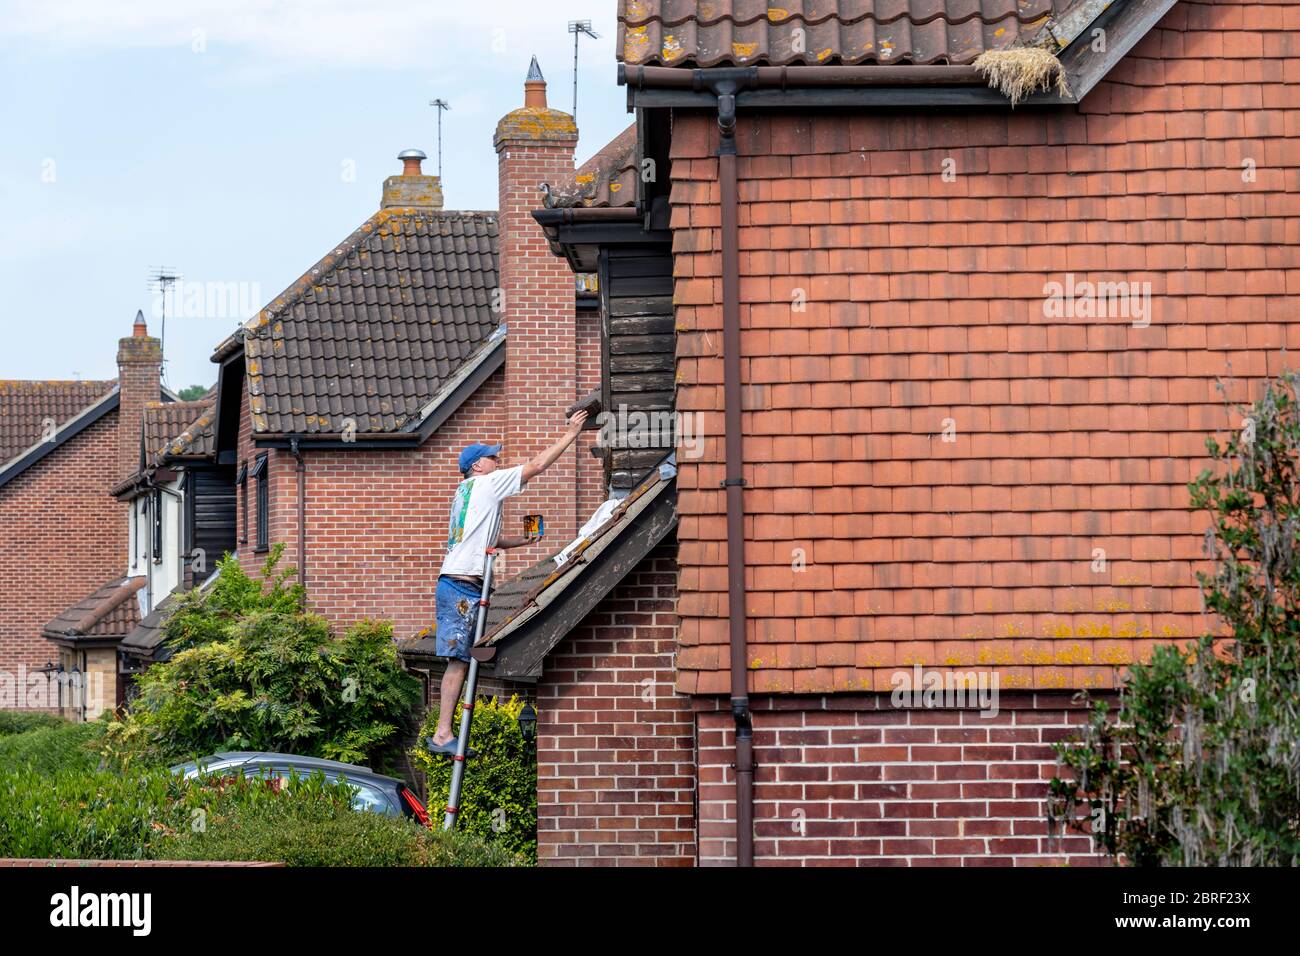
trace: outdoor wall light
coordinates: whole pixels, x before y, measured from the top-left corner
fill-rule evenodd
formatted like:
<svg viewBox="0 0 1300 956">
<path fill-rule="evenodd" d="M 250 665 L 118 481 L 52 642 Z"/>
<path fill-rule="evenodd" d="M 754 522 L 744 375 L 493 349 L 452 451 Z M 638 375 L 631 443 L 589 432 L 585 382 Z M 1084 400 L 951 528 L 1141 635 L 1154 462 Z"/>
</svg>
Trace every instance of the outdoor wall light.
<svg viewBox="0 0 1300 956">
<path fill-rule="evenodd" d="M 531 749 L 536 741 L 537 712 L 530 703 L 526 703 L 517 718 L 517 722 L 526 747 Z"/>
</svg>

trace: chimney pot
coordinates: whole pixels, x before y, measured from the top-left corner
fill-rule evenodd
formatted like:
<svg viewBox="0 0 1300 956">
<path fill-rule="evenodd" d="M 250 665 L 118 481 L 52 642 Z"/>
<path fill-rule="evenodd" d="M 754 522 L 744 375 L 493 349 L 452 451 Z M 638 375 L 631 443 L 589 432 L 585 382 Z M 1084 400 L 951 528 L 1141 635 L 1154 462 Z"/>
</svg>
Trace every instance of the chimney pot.
<svg viewBox="0 0 1300 956">
<path fill-rule="evenodd" d="M 147 325 L 142 310 L 138 310 L 137 315 L 134 322 L 132 334 L 134 338 L 143 338 L 148 336 Z"/>
<path fill-rule="evenodd" d="M 403 176 L 422 176 L 421 162 L 428 157 L 423 151 L 416 149 L 407 149 L 398 154 L 398 158 L 403 162 Z"/>
<path fill-rule="evenodd" d="M 529 71 L 524 85 L 525 95 L 524 108 L 547 108 L 546 89 L 546 83 L 535 54 L 531 61 Z"/>
</svg>

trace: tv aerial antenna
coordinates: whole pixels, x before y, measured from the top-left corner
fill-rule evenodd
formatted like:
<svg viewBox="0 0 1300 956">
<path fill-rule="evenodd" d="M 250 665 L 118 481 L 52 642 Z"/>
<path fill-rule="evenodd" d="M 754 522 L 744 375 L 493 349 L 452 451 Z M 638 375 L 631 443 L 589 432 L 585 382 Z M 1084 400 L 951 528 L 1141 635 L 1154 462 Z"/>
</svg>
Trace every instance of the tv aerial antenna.
<svg viewBox="0 0 1300 956">
<path fill-rule="evenodd" d="M 437 158 L 438 176 L 441 181 L 442 175 L 441 125 L 443 112 L 450 109 L 450 104 L 444 99 L 438 98 L 429 101 L 429 105 L 437 109 Z"/>
<path fill-rule="evenodd" d="M 578 64 L 579 39 L 581 35 L 586 35 L 593 39 L 599 39 L 599 34 L 592 29 L 592 22 L 588 20 L 574 20 L 568 22 L 568 31 L 574 35 L 574 67 L 573 90 L 573 106 L 572 115 L 576 124 L 577 110 Z"/>
<path fill-rule="evenodd" d="M 160 266 L 149 274 L 149 288 L 160 295 L 161 324 L 160 329 L 160 342 L 163 356 L 162 369 L 162 377 L 166 380 L 167 355 L 165 343 L 166 317 L 166 307 L 168 295 L 175 283 L 184 277 L 180 273 L 167 266 Z"/>
</svg>

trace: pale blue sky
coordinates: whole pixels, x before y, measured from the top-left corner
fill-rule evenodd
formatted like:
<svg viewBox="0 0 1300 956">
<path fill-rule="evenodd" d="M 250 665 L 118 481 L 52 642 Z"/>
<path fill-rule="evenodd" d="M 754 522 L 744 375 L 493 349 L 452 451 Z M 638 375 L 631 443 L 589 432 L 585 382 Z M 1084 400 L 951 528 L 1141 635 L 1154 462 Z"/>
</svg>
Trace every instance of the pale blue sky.
<svg viewBox="0 0 1300 956">
<path fill-rule="evenodd" d="M 496 209 L 496 157 L 490 140 L 498 118 L 522 103 L 522 82 L 535 52 L 547 78 L 550 105 L 568 111 L 572 96 L 572 36 L 565 30 L 568 19 L 590 18 L 601 39 L 582 38 L 578 109 L 580 162 L 627 126 L 624 90 L 615 83 L 615 0 L 566 0 L 561 4 L 497 0 L 463 4 L 432 0 L 0 0 L 0 315 L 4 328 L 0 378 L 114 378 L 116 340 L 129 332 L 137 308 L 150 315 L 155 302 L 146 277 L 160 263 L 176 269 L 189 281 L 241 284 L 244 295 L 261 292 L 253 310 L 270 300 L 378 208 L 382 179 L 401 170 L 395 154 L 410 146 L 429 153 L 425 172 L 436 172 L 435 115 L 427 101 L 441 96 L 453 106 L 443 119 L 443 176 L 447 208 Z M 215 380 L 210 349 L 237 325 L 237 318 L 190 316 L 167 320 L 168 383 L 176 388 Z"/>
</svg>

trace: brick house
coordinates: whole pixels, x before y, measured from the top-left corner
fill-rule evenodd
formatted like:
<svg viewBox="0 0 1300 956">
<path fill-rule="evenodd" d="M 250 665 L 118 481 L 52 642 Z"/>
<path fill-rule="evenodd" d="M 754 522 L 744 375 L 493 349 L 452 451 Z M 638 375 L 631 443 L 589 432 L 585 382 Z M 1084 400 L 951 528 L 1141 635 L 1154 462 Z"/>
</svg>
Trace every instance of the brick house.
<svg viewBox="0 0 1300 956">
<path fill-rule="evenodd" d="M 570 116 L 546 107 L 545 82 L 535 61 L 525 84 L 524 105 L 503 117 L 495 138 L 500 174 L 500 207 L 494 211 L 447 211 L 439 177 L 423 175 L 419 151 L 402 152 L 403 171 L 384 181 L 379 209 L 213 352 L 219 369 L 211 422 L 213 463 L 234 472 L 235 553 L 242 566 L 256 575 L 274 545 L 284 544 L 283 566 L 300 567 L 311 607 L 339 630 L 363 618 L 391 619 L 399 642 L 416 638 L 432 624 L 437 569 L 444 552 L 448 504 L 460 477 L 455 464 L 459 449 L 475 440 L 503 440 L 508 461 L 523 461 L 555 439 L 574 400 L 600 386 L 598 296 L 555 257 L 530 213 L 540 200 L 539 183 L 572 181 L 577 130 Z M 524 515 L 541 512 L 546 517 L 547 541 L 567 542 L 607 494 L 601 462 L 592 455 L 594 433 L 512 501 L 506 527 L 519 528 Z M 142 664 L 166 654 L 160 639 L 170 604 L 147 616 L 125 646 Z M 547 553 L 543 547 L 514 550 L 497 565 L 503 574 L 529 566 Z M 426 678 L 443 665 L 416 656 L 410 666 Z M 610 146 L 627 151 L 627 136 Z"/>
<path fill-rule="evenodd" d="M 1300 232 L 1292 181 L 1297 165 L 1295 5 L 1052 2 L 889 12 L 834 3 L 709 5 L 671 0 L 620 2 L 619 73 L 637 117 L 635 157 L 604 172 L 636 195 L 589 183 L 534 213 L 554 247 L 577 271 L 596 271 L 602 298 L 604 392 L 637 403 L 628 356 L 672 341 L 677 421 L 693 415 L 703 440 L 653 506 L 616 515 L 588 543 L 589 561 L 531 571 L 501 589 L 484 658 L 498 674 L 538 680 L 540 856 L 546 863 L 990 865 L 1098 862 L 1086 837 L 1048 838 L 1044 798 L 1057 764 L 1051 746 L 1082 719 L 1076 691 L 1110 694 L 1125 665 L 1206 628 L 1195 583 L 1203 522 L 1189 512 L 1186 484 L 1205 464 L 1205 435 L 1236 426 L 1223 400 L 1253 398 L 1300 336 L 1293 286 Z M 971 64 L 982 51 L 1034 44 L 1058 57 L 1071 92 L 1039 92 L 1012 109 Z M 656 254 L 671 263 L 671 322 L 619 342 L 626 300 L 622 281 L 654 275 Z M 996 710 L 921 692 L 965 674 L 997 683 Z M 622 580 L 592 607 L 576 596 L 615 577 Z M 659 303 L 642 301 L 631 311 L 649 320 Z M 666 480 L 650 477 L 638 487 L 642 498 Z"/>
<path fill-rule="evenodd" d="M 101 609 L 104 588 L 121 585 L 128 544 L 129 522 L 109 490 L 138 463 L 142 422 L 148 403 L 175 402 L 178 397 L 160 384 L 161 343 L 149 335 L 142 315 L 137 315 L 131 336 L 119 340 L 117 380 L 98 381 L 0 381 L 0 513 L 7 533 L 0 559 L 0 708 L 58 708 L 58 682 L 47 679 L 47 664 L 84 674 L 91 670 L 112 672 L 112 654 L 102 655 L 96 648 L 55 645 L 45 632 L 52 619 L 80 604 L 88 615 Z M 102 617 L 89 626 L 99 637 L 119 640 L 128 621 L 108 614 L 113 608 L 102 608 Z"/>
<path fill-rule="evenodd" d="M 1294 4 L 1039 1 L 888 9 L 839 2 L 712 5 L 675 0 L 623 0 L 617 49 L 636 127 L 574 175 L 572 118 L 547 108 L 539 77 L 496 131 L 502 199 L 497 214 L 445 213 L 418 165 L 388 182 L 382 210 L 218 350 L 217 455 L 244 472 L 239 501 L 240 560 L 256 564 L 260 543 L 282 542 L 305 569 L 311 600 L 339 624 L 361 615 L 393 618 L 412 669 L 436 669 L 425 637 L 455 448 L 486 433 L 502 434 L 517 461 L 575 398 L 594 390 L 621 423 L 520 501 L 507 520 L 540 510 L 562 555 L 532 553 L 502 576 L 480 657 L 490 686 L 523 687 L 538 700 L 539 855 L 544 864 L 709 865 L 1031 865 L 1098 862 L 1086 837 L 1048 838 L 1044 802 L 1057 742 L 1081 719 L 1076 690 L 1107 694 L 1125 665 L 1205 627 L 1194 582 L 1201 523 L 1187 511 L 1186 482 L 1203 466 L 1205 434 L 1233 426 L 1214 383 L 1244 399 L 1299 335 L 1292 291 L 1300 217 L 1286 187 L 1297 173 Z M 1039 92 L 1012 109 L 972 65 L 982 51 L 1036 44 L 1059 57 L 1071 92 Z M 996 709 L 922 694 L 930 678 L 997 677 Z M 573 273 L 596 275 L 596 300 L 575 309 Z"/>
<path fill-rule="evenodd" d="M 236 473 L 232 463 L 219 461 L 215 445 L 216 387 L 196 401 L 148 405 L 145 410 L 138 469 L 114 487 L 113 496 L 127 505 L 130 523 L 127 578 L 139 581 L 137 620 L 117 644 L 118 697 L 128 703 L 136 690 L 132 677 L 148 664 L 170 656 L 162 641 L 162 629 L 179 592 L 214 581 L 218 559 L 236 552 Z"/>
</svg>

